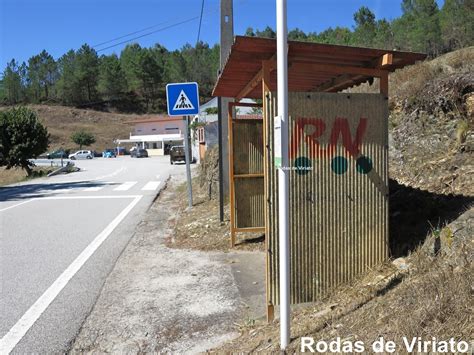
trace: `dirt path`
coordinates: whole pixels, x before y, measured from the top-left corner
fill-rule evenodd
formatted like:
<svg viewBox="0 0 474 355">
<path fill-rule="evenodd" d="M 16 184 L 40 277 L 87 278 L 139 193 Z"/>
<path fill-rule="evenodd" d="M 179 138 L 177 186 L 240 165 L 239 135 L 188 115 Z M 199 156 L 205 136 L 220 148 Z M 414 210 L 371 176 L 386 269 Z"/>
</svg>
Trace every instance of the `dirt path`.
<svg viewBox="0 0 474 355">
<path fill-rule="evenodd" d="M 71 347 L 71 353 L 86 352 L 138 353 L 146 352 L 198 353 L 214 347 L 237 336 L 235 324 L 245 317 L 249 318 L 262 313 L 264 284 L 262 269 L 264 265 L 262 253 L 213 253 L 167 248 L 163 241 L 172 233 L 177 217 L 175 189 L 179 179 L 174 181 L 161 195 L 142 221 L 130 243 L 124 251 L 106 282 L 97 302 Z"/>
</svg>

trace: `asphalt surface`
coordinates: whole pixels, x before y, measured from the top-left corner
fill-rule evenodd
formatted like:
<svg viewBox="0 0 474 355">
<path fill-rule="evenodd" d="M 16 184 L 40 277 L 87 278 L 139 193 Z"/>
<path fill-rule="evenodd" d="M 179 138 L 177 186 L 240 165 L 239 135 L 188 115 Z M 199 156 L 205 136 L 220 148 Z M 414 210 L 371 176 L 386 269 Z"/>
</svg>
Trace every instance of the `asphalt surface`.
<svg viewBox="0 0 474 355">
<path fill-rule="evenodd" d="M 186 170 L 184 165 L 170 165 L 168 157 L 154 157 L 146 159 L 132 159 L 128 157 L 74 161 L 81 171 L 66 175 L 61 175 L 0 188 L 0 272 L 1 282 L 0 305 L 0 353 L 59 353 L 67 350 L 93 306 L 104 282 L 115 262 L 132 236 L 139 222 L 170 174 L 182 174 Z"/>
</svg>

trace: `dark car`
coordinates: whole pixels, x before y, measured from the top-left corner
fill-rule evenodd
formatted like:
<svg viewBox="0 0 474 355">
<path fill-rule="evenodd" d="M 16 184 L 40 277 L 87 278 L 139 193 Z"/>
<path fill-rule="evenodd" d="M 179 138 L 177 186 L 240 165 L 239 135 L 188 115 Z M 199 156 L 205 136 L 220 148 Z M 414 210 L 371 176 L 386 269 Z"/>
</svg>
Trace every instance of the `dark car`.
<svg viewBox="0 0 474 355">
<path fill-rule="evenodd" d="M 68 158 L 68 155 L 66 151 L 62 150 L 57 150 L 47 154 L 46 157 L 48 159 L 53 159 Z"/>
<path fill-rule="evenodd" d="M 133 159 L 133 157 L 139 158 L 148 157 L 148 153 L 146 149 L 138 148 L 139 149 L 134 149 L 130 151 L 130 155 Z"/>
<path fill-rule="evenodd" d="M 170 163 L 173 164 L 176 162 L 180 161 L 185 162 L 185 149 L 183 145 L 176 145 L 178 146 L 173 146 L 171 147 L 169 152 L 170 156 Z M 191 150 L 189 148 L 189 155 L 192 163 L 193 162 L 195 161 L 192 158 Z"/>
</svg>

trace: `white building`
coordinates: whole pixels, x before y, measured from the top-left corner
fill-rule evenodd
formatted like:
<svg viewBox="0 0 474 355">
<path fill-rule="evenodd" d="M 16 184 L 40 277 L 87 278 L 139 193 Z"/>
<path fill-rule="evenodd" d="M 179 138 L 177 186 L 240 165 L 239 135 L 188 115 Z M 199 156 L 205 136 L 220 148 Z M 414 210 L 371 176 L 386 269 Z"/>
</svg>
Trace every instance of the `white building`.
<svg viewBox="0 0 474 355">
<path fill-rule="evenodd" d="M 160 116 L 155 118 L 130 121 L 125 123 L 133 125 L 133 128 L 128 139 L 117 139 L 116 142 L 118 146 L 128 145 L 129 147 L 134 146 L 146 149 L 149 155 L 162 155 L 169 154 L 169 148 L 174 145 L 184 145 L 184 135 L 185 123 L 181 117 Z"/>
</svg>

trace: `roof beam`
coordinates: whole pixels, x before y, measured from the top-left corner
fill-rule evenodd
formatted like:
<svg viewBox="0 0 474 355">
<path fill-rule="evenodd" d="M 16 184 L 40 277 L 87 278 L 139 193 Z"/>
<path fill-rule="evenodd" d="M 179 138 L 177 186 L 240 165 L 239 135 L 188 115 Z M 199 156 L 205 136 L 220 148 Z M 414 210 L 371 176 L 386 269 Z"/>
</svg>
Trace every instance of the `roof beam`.
<svg viewBox="0 0 474 355">
<path fill-rule="evenodd" d="M 393 61 L 393 53 L 385 53 L 385 54 L 376 59 L 372 62 L 372 66 L 378 68 L 386 68 L 394 64 Z"/>
<path fill-rule="evenodd" d="M 333 78 L 326 82 L 314 88 L 314 91 L 319 92 L 329 91 L 339 85 L 352 81 L 351 76 L 348 74 L 342 74 L 335 78 Z"/>
<path fill-rule="evenodd" d="M 262 68 L 255 75 L 235 97 L 236 100 L 239 101 L 256 88 L 258 84 L 262 81 L 264 72 L 263 66 L 264 66 L 262 63 Z M 268 67 L 270 71 L 272 71 L 276 68 L 275 55 L 270 59 L 265 61 L 261 61 L 264 62 Z"/>
<path fill-rule="evenodd" d="M 363 67 L 351 66 L 338 65 L 326 64 L 302 63 L 298 62 L 293 62 L 291 65 L 299 68 L 303 70 L 312 71 L 328 72 L 329 73 L 343 74 L 362 75 L 374 77 L 380 77 L 386 74 L 386 70 L 380 69 Z"/>
</svg>

